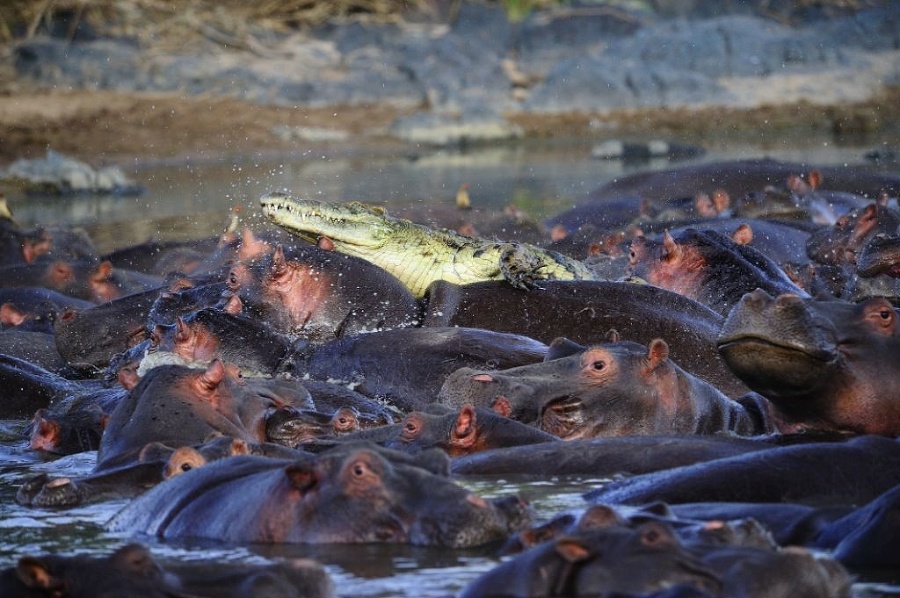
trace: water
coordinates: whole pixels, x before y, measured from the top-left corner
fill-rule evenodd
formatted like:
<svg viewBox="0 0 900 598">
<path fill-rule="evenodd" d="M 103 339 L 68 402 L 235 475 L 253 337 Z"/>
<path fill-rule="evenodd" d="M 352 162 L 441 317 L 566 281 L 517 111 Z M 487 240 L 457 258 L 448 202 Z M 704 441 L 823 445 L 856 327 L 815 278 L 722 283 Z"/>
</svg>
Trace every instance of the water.
<svg viewBox="0 0 900 598">
<path fill-rule="evenodd" d="M 284 188 L 298 195 L 335 201 L 358 200 L 390 207 L 423 202 L 452 202 L 460 183 L 468 183 L 473 203 L 499 209 L 511 203 L 539 218 L 568 208 L 604 182 L 641 169 L 672 167 L 668 161 L 628 164 L 590 159 L 590 143 L 581 140 L 522 145 L 465 152 L 424 151 L 413 155 L 330 154 L 307 152 L 287 157 L 250 156 L 238 161 L 135 164 L 128 173 L 148 191 L 139 197 L 36 198 L 10 194 L 10 204 L 17 220 L 25 226 L 58 223 L 85 227 L 101 251 L 153 238 L 186 239 L 220 233 L 236 208 L 242 221 L 251 226 L 262 224 L 256 202 L 263 192 Z M 447 596 L 458 592 L 465 584 L 498 562 L 489 549 L 459 551 L 387 546 L 226 546 L 214 543 L 166 543 L 142 537 L 159 559 L 255 562 L 307 555 L 325 564 L 341 596 Z M 90 453 L 48 462 L 28 450 L 18 435 L 25 422 L 0 422 L 0 567 L 10 566 L 21 555 L 48 552 L 106 554 L 127 539 L 104 530 L 103 525 L 125 502 L 113 501 L 67 510 L 26 509 L 15 504 L 15 493 L 20 484 L 37 470 L 70 477 L 90 472 L 96 455 Z M 693 162 L 730 158 L 767 157 L 821 164 L 862 164 L 865 151 L 886 142 L 876 138 L 853 144 L 804 137 L 787 141 L 708 143 L 711 152 Z M 462 484 L 487 497 L 517 492 L 530 499 L 538 520 L 585 506 L 580 494 L 603 483 L 598 479 L 553 479 L 545 480 L 461 480 Z M 855 587 L 858 596 L 898 592 L 899 574 L 885 579 L 861 578 Z M 886 587 L 866 582 L 887 582 Z"/>
</svg>

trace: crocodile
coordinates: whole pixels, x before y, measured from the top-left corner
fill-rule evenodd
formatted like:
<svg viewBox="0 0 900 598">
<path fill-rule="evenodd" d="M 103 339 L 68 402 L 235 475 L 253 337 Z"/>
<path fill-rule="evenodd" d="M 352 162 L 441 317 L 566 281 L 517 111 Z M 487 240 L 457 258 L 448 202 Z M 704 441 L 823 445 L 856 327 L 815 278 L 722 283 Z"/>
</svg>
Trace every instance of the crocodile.
<svg viewBox="0 0 900 598">
<path fill-rule="evenodd" d="M 310 242 L 330 247 L 342 253 L 362 258 L 382 268 L 400 280 L 417 297 L 422 298 L 430 284 L 440 279 L 460 285 L 489 280 L 507 280 L 515 287 L 527 290 L 534 288 L 540 280 L 595 280 L 595 275 L 585 264 L 556 252 L 525 243 L 503 242 L 464 236 L 445 229 L 435 229 L 406 220 L 389 216 L 383 209 L 358 203 L 336 204 L 315 200 L 296 198 L 286 193 L 277 192 L 264 195 L 260 198 L 263 213 L 272 221 L 289 232 Z"/>
</svg>

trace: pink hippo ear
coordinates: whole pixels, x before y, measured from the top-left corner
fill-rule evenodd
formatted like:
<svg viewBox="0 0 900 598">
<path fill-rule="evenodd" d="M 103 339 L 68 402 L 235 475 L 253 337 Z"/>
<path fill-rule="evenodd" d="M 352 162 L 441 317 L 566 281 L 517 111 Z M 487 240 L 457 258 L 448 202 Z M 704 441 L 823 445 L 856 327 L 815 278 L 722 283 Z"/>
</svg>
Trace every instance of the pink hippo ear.
<svg viewBox="0 0 900 598">
<path fill-rule="evenodd" d="M 666 230 L 664 234 L 663 241 L 664 253 L 662 257 L 663 260 L 669 262 L 680 260 L 683 254 L 683 249 Z"/>
<path fill-rule="evenodd" d="M 648 359 L 648 369 L 651 371 L 655 370 L 660 365 L 667 360 L 669 352 L 669 348 L 666 342 L 660 338 L 652 340 L 648 346 L 647 361 Z"/>
<path fill-rule="evenodd" d="M 458 415 L 457 420 L 451 432 L 451 444 L 462 447 L 468 448 L 474 445 L 477 439 L 477 416 L 474 406 L 470 404 L 465 404 Z"/>
<path fill-rule="evenodd" d="M 283 245 L 277 245 L 273 254 L 271 267 L 270 268 L 270 275 L 273 280 L 278 280 L 283 278 L 287 275 L 289 271 L 286 258 L 284 252 Z"/>
<path fill-rule="evenodd" d="M 17 326 L 24 322 L 27 316 L 25 312 L 23 312 L 10 303 L 4 303 L 0 308 L 0 324 L 8 326 Z"/>
<path fill-rule="evenodd" d="M 285 467 L 285 475 L 292 486 L 301 493 L 307 493 L 315 487 L 318 481 L 316 473 L 311 463 L 299 462 Z"/>
<path fill-rule="evenodd" d="M 17 576 L 22 583 L 29 588 L 48 590 L 56 590 L 62 588 L 62 582 L 53 577 L 48 569 L 47 565 L 41 559 L 26 556 L 19 560 L 16 569 Z"/>
<path fill-rule="evenodd" d="M 197 379 L 197 384 L 204 395 L 210 394 L 214 392 L 225 378 L 226 370 L 224 365 L 221 360 L 215 359 L 201 375 Z"/>
<path fill-rule="evenodd" d="M 734 242 L 740 245 L 747 245 L 753 241 L 753 231 L 749 224 L 743 223 L 732 233 L 731 237 Z"/>
<path fill-rule="evenodd" d="M 558 540 L 555 545 L 555 549 L 558 555 L 567 562 L 571 563 L 575 563 L 587 560 L 591 557 L 591 553 L 588 547 L 575 538 L 565 537 Z"/>
</svg>

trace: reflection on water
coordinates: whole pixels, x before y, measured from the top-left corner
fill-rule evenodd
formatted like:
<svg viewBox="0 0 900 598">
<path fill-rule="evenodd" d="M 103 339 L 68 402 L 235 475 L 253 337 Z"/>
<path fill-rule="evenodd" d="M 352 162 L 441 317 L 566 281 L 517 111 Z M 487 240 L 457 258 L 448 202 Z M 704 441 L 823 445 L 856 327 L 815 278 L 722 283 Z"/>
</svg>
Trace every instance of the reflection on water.
<svg viewBox="0 0 900 598">
<path fill-rule="evenodd" d="M 663 159 L 630 163 L 590 158 L 590 141 L 558 141 L 462 151 L 436 151 L 402 155 L 336 155 L 308 152 L 287 157 L 217 162 L 184 162 L 132 168 L 128 174 L 148 190 L 138 197 L 96 196 L 60 197 L 25 197 L 10 192 L 10 205 L 17 219 L 24 225 L 60 223 L 85 227 L 102 251 L 123 245 L 123 239 L 136 243 L 153 238 L 174 239 L 197 238 L 221 233 L 232 209 L 239 209 L 244 222 L 252 226 L 260 217 L 256 200 L 267 191 L 285 189 L 299 196 L 335 201 L 356 200 L 390 207 L 415 203 L 452 203 L 459 185 L 467 182 L 474 204 L 499 210 L 512 203 L 538 219 L 563 210 L 582 200 L 590 191 L 618 177 L 641 170 L 671 168 L 676 164 Z M 818 164 L 860 163 L 873 142 L 840 145 L 829 139 L 793 139 L 791 145 L 742 143 L 710 148 L 706 155 L 677 165 L 730 158 L 767 157 Z"/>
</svg>

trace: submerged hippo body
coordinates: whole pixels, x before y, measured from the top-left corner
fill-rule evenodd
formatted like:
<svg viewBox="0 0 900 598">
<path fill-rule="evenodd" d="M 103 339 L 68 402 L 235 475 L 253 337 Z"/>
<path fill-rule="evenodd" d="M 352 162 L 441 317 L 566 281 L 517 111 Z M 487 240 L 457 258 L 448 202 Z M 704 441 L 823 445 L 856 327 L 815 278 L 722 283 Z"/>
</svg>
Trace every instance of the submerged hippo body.
<svg viewBox="0 0 900 598">
<path fill-rule="evenodd" d="M 767 398 L 774 406 L 773 415 L 783 432 L 798 427 L 896 436 L 900 431 L 900 378 L 897 364 L 900 357 L 900 326 L 895 310 L 885 299 L 877 298 L 858 304 L 839 301 L 818 301 L 787 294 L 774 298 L 758 290 L 744 296 L 725 321 L 719 339 L 719 351 L 735 373 L 755 391 Z"/>
<path fill-rule="evenodd" d="M 548 343 L 561 336 L 583 344 L 599 342 L 611 328 L 617 330 L 621 337 L 645 344 L 658 337 L 666 338 L 672 358 L 688 371 L 712 384 L 731 397 L 742 396 L 748 389 L 727 367 L 716 352 L 715 341 L 723 320 L 719 314 L 691 299 L 656 286 L 606 281 L 546 281 L 530 292 L 524 292 L 501 282 L 491 281 L 460 286 L 444 282 L 434 283 L 429 290 L 424 326 L 463 326 L 523 335 Z"/>
<path fill-rule="evenodd" d="M 421 408 L 433 402 L 446 376 L 461 367 L 504 368 L 541 361 L 546 351 L 546 345 L 529 337 L 461 327 L 402 328 L 349 336 L 314 347 L 294 360 L 292 374 L 319 380 L 340 380 L 355 384 L 354 390 L 368 396 L 387 400 L 400 409 L 407 411 Z"/>
<path fill-rule="evenodd" d="M 488 450 L 453 459 L 450 470 L 456 475 L 530 475 L 549 476 L 572 475 L 610 476 L 622 474 L 636 475 L 771 449 L 774 445 L 763 441 L 728 436 L 698 435 L 653 436 L 612 437 L 553 442 Z"/>
<path fill-rule="evenodd" d="M 729 431 L 745 435 L 757 434 L 765 431 L 764 426 L 741 406 L 709 384 L 688 373 L 668 358 L 668 345 L 661 339 L 655 339 L 647 346 L 628 341 L 609 342 L 583 347 L 561 338 L 552 343 L 545 362 L 494 372 L 465 368 L 458 370 L 447 378 L 438 396 L 442 403 L 454 406 L 467 400 L 566 439 L 585 437 L 651 434 L 709 434 Z"/>
<path fill-rule="evenodd" d="M 861 436 L 850 440 L 826 443 L 812 443 L 780 447 L 642 475 L 612 483 L 585 495 L 590 502 L 610 504 L 642 504 L 652 501 L 679 503 L 707 501 L 720 502 L 794 502 L 827 506 L 841 506 L 868 502 L 900 482 L 900 445 L 898 441 L 876 436 Z"/>
<path fill-rule="evenodd" d="M 298 461 L 239 456 L 193 470 L 161 484 L 124 508 L 109 524 L 112 530 L 153 534 L 165 538 L 201 537 L 231 542 L 289 543 L 399 543 L 460 548 L 501 540 L 529 523 L 524 505 L 515 497 L 490 502 L 469 493 L 446 477 L 446 456 L 429 452 L 416 457 L 381 449 L 367 443 L 337 447 L 317 456 Z"/>
<path fill-rule="evenodd" d="M 312 560 L 297 559 L 283 563 L 266 565 L 204 562 L 162 563 L 156 560 L 144 545 L 127 543 L 107 556 L 90 556 L 86 555 L 64 556 L 53 554 L 21 556 L 15 566 L 0 571 L 0 594 L 5 598 L 40 598 L 54 596 L 69 598 L 175 598 L 188 596 L 218 598 L 287 598 L 300 595 L 310 598 L 329 598 L 335 594 L 329 575 L 320 564 Z"/>
</svg>

